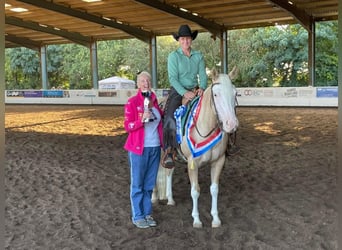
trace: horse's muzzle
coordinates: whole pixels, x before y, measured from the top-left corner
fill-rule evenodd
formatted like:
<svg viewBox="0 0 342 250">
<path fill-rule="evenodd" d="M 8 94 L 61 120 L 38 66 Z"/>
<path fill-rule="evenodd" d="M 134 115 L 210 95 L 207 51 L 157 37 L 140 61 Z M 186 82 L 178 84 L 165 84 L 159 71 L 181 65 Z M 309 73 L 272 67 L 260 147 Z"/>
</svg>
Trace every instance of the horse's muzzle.
<svg viewBox="0 0 342 250">
<path fill-rule="evenodd" d="M 232 133 L 236 131 L 238 127 L 239 123 L 237 119 L 235 118 L 236 119 L 231 119 L 226 122 L 227 123 L 221 124 L 223 125 L 222 129 L 227 133 Z"/>
</svg>

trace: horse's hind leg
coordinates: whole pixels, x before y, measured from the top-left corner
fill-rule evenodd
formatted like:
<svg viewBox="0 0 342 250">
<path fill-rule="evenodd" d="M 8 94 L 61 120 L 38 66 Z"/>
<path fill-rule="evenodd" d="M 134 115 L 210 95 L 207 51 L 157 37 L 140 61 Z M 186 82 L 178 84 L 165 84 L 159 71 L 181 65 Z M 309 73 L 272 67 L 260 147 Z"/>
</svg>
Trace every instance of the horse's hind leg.
<svg viewBox="0 0 342 250">
<path fill-rule="evenodd" d="M 174 168 L 170 169 L 163 168 L 160 164 L 157 177 L 156 184 L 153 190 L 151 199 L 152 203 L 156 203 L 159 200 L 163 200 L 167 199 L 167 205 L 175 205 L 175 202 L 173 198 L 172 187 L 172 178 L 174 170 Z"/>
<path fill-rule="evenodd" d="M 152 203 L 157 203 L 158 201 L 158 190 L 156 185 L 153 189 L 151 200 Z"/>
<path fill-rule="evenodd" d="M 167 170 L 168 173 L 166 177 L 166 193 L 167 201 L 168 199 L 167 205 L 175 205 L 175 202 L 173 198 L 172 185 L 172 180 L 174 169 L 174 168 Z"/>
</svg>

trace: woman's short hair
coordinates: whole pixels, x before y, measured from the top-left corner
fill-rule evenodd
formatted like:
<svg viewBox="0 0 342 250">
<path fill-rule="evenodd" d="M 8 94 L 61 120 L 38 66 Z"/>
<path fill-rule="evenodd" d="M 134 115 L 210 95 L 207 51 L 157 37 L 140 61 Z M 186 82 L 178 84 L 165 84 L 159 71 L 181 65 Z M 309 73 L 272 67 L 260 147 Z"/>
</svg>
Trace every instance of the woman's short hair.
<svg viewBox="0 0 342 250">
<path fill-rule="evenodd" d="M 139 82 L 140 78 L 143 76 L 145 76 L 149 78 L 150 81 L 151 79 L 151 74 L 150 76 L 149 72 L 145 71 L 140 72 L 137 76 L 137 82 Z"/>
</svg>

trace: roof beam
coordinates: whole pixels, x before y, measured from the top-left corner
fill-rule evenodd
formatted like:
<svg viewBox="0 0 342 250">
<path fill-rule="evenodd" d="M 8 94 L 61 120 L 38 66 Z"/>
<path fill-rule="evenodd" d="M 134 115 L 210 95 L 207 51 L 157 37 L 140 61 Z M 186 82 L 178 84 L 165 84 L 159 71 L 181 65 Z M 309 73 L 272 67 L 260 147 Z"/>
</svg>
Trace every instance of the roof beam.
<svg viewBox="0 0 342 250">
<path fill-rule="evenodd" d="M 139 28 L 127 25 L 111 20 L 105 19 L 99 16 L 94 15 L 67 7 L 49 1 L 41 0 L 16 0 L 22 2 L 33 5 L 37 7 L 46 9 L 81 19 L 91 22 L 117 29 L 126 32 L 126 33 L 135 37 L 145 42 L 149 43 L 152 36 L 152 33 Z"/>
<path fill-rule="evenodd" d="M 165 12 L 185 19 L 193 22 L 196 23 L 204 28 L 214 35 L 214 36 L 221 37 L 222 32 L 225 30 L 224 26 L 217 23 L 204 18 L 197 15 L 195 15 L 190 12 L 188 12 L 184 11 L 177 7 L 175 7 L 165 3 L 158 0 L 133 0 L 135 1 L 154 8 Z"/>
<path fill-rule="evenodd" d="M 13 35 L 9 34 L 5 34 L 5 40 L 18 45 L 21 46 L 26 47 L 33 50 L 38 51 L 41 46 L 41 43 L 37 42 L 33 40 L 27 39 L 29 38 L 20 37 Z"/>
<path fill-rule="evenodd" d="M 304 10 L 297 8 L 294 4 L 294 3 L 289 0 L 267 0 L 271 3 L 284 10 L 294 17 L 307 31 L 310 31 L 311 29 L 311 24 L 313 20 L 313 18 L 307 14 Z"/>
<path fill-rule="evenodd" d="M 68 32 L 64 30 L 54 29 L 56 28 L 44 25 L 40 25 L 39 23 L 28 21 L 24 21 L 21 19 L 14 17 L 5 16 L 5 23 L 11 25 L 20 27 L 37 31 L 41 32 L 55 35 L 66 38 L 67 39 L 74 42 L 88 47 L 91 41 L 91 38 L 83 36 L 81 34 L 74 32 Z"/>
</svg>

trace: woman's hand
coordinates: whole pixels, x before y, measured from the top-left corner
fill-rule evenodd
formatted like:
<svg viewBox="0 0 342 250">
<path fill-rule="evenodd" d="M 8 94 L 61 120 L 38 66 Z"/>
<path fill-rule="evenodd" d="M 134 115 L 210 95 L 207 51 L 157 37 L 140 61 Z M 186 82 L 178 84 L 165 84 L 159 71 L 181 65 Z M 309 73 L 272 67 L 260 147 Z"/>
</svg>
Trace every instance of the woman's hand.
<svg viewBox="0 0 342 250">
<path fill-rule="evenodd" d="M 146 110 L 142 115 L 142 122 L 146 122 L 145 121 L 150 119 L 151 117 L 152 119 L 152 112 L 150 110 Z"/>
<path fill-rule="evenodd" d="M 193 100 L 191 99 L 195 98 L 196 94 L 191 91 L 187 91 L 184 95 L 185 98 L 189 100 Z"/>
</svg>

